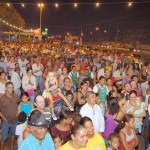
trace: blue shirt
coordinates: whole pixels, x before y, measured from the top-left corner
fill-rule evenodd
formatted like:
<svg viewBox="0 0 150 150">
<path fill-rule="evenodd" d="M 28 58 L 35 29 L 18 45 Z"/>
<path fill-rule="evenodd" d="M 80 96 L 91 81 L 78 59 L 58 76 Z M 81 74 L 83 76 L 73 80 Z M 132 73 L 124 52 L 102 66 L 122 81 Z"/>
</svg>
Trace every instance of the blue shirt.
<svg viewBox="0 0 150 150">
<path fill-rule="evenodd" d="M 22 142 L 18 150 L 55 150 L 53 141 L 49 133 L 46 133 L 45 137 L 42 141 L 42 143 L 41 145 L 38 139 L 37 139 L 31 134 Z"/>
</svg>

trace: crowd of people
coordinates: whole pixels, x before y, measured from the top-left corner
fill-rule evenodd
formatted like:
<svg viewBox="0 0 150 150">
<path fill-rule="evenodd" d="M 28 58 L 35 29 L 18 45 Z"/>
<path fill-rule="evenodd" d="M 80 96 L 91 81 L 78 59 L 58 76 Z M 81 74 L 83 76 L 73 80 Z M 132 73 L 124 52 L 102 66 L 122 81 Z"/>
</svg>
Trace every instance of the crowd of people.
<svg viewBox="0 0 150 150">
<path fill-rule="evenodd" d="M 17 138 L 17 145 L 19 150 L 104 150 L 131 150 L 138 149 L 139 143 L 137 135 L 145 136 L 145 149 L 150 149 L 149 129 L 150 123 L 150 65 L 149 60 L 145 60 L 141 58 L 135 59 L 129 58 L 127 54 L 122 52 L 99 51 L 92 53 L 88 51 L 84 51 L 82 47 L 75 47 L 72 45 L 59 44 L 55 45 L 48 43 L 38 43 L 28 44 L 13 42 L 15 43 L 7 43 L 3 42 L 1 45 L 0 68 L 0 106 L 1 128 L 1 150 L 4 150 L 6 140 L 10 138 L 10 149 L 13 150 L 15 141 Z"/>
</svg>

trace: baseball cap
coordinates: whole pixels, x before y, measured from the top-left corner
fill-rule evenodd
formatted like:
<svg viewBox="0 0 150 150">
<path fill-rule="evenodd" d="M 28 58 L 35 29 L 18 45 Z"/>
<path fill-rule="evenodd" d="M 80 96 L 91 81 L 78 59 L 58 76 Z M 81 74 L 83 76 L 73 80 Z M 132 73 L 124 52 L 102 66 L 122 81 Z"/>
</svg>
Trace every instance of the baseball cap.
<svg viewBox="0 0 150 150">
<path fill-rule="evenodd" d="M 29 114 L 28 119 L 28 124 L 31 126 L 43 127 L 47 127 L 47 129 L 50 125 L 50 122 L 49 121 L 45 119 L 44 115 L 38 110 L 34 110 Z"/>
</svg>

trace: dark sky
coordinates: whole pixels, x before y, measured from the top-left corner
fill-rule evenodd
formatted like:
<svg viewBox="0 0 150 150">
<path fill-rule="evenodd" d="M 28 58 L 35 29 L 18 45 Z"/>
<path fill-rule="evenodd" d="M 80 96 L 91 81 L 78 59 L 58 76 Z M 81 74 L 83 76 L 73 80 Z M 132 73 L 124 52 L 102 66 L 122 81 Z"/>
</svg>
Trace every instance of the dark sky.
<svg viewBox="0 0 150 150">
<path fill-rule="evenodd" d="M 80 26 L 83 25 L 83 32 L 86 34 L 92 32 L 90 31 L 94 32 L 96 26 L 98 26 L 103 30 L 107 30 L 107 31 L 112 33 L 113 30 L 118 30 L 131 29 L 140 28 L 149 29 L 150 31 L 150 3 L 143 3 L 139 4 L 135 4 L 130 8 L 125 4 L 103 5 L 100 6 L 100 8 L 97 8 L 93 5 L 79 5 L 77 9 L 74 9 L 72 5 L 65 5 L 61 6 L 57 9 L 53 6 L 45 6 L 43 10 L 43 17 L 42 24 L 43 30 L 46 26 L 49 30 L 50 35 L 54 34 L 66 34 L 66 32 L 71 32 L 69 33 L 78 35 L 80 32 Z M 28 5 L 24 8 L 18 5 L 15 5 L 15 7 L 24 19 L 26 23 L 26 28 L 38 28 L 39 26 L 39 14 L 40 12 L 38 7 L 34 5 Z M 86 2 L 84 3 L 92 2 L 96 2 L 98 1 L 92 0 L 78 0 L 74 1 L 68 0 L 45 0 L 41 1 L 35 0 L 23 0 L 25 1 L 19 0 L 8 0 L 11 2 L 22 2 L 27 3 L 25 2 L 33 3 L 44 2 L 42 3 L 69 2 L 67 3 L 74 2 Z M 118 2 L 122 1 L 124 0 L 102 0 L 98 2 Z M 135 0 L 140 2 L 143 0 Z M 95 24 L 93 25 L 85 25 L 87 24 Z M 59 27 L 59 26 L 63 26 L 64 27 Z M 98 24 L 95 23 L 98 22 Z"/>
</svg>

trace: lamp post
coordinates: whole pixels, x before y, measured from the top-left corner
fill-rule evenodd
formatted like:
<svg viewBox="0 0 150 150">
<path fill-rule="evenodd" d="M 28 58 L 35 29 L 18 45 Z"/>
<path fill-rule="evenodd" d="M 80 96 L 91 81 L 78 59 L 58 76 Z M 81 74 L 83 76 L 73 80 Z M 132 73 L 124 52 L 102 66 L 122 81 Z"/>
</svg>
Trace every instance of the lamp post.
<svg viewBox="0 0 150 150">
<path fill-rule="evenodd" d="M 40 6 L 40 34 L 42 34 L 42 12 L 44 5 L 43 3 L 39 3 L 38 6 L 39 8 Z"/>
</svg>

